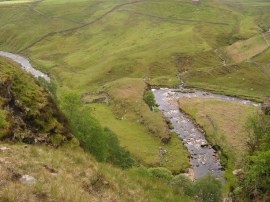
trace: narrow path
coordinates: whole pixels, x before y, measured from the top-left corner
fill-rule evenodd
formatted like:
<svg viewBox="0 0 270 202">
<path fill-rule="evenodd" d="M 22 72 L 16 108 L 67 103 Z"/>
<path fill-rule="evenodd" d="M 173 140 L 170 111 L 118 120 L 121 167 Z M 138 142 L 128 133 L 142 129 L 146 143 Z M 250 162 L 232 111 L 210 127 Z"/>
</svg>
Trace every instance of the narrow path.
<svg viewBox="0 0 270 202">
<path fill-rule="evenodd" d="M 213 98 L 230 102 L 235 102 L 244 104 L 248 105 L 259 106 L 257 103 L 247 100 L 221 95 L 214 94 L 201 91 L 190 92 L 190 89 L 170 89 L 164 88 L 162 89 L 153 89 L 156 101 L 159 106 L 159 108 L 163 113 L 165 117 L 169 119 L 174 128 L 172 131 L 177 133 L 182 140 L 184 144 L 187 148 L 190 154 L 190 161 L 192 165 L 195 179 L 197 179 L 209 173 L 213 175 L 218 178 L 222 178 L 223 173 L 223 169 L 220 163 L 219 157 L 217 153 L 207 141 L 205 137 L 205 132 L 200 129 L 185 113 L 179 110 L 178 100 L 182 98 L 190 98 L 194 97 L 205 98 Z"/>
<path fill-rule="evenodd" d="M 129 5 L 130 5 L 143 2 L 148 0 L 136 0 L 131 2 L 120 4 L 115 6 L 111 9 L 95 19 L 87 23 L 82 24 L 82 25 L 67 29 L 66 29 L 59 31 L 52 32 L 48 33 L 32 43 L 26 47 L 18 51 L 18 53 L 20 53 L 32 47 L 38 43 L 39 43 L 49 37 L 53 36 L 57 34 L 62 34 L 64 33 L 78 30 L 93 24 L 101 20 L 108 15 L 118 9 L 124 6 Z"/>
</svg>

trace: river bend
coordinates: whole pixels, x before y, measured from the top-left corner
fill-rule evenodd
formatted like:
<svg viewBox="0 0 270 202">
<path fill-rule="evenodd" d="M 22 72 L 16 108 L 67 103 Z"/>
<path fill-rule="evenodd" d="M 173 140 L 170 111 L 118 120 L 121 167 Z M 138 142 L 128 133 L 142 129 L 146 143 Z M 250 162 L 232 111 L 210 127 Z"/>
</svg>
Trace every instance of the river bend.
<svg viewBox="0 0 270 202">
<path fill-rule="evenodd" d="M 207 98 L 212 98 L 226 101 L 231 102 L 243 103 L 244 104 L 258 106 L 259 104 L 253 102 L 248 100 L 221 95 L 214 94 L 201 91 L 192 91 L 189 89 L 180 88 L 182 89 L 174 89 L 163 88 L 159 89 L 154 89 L 152 90 L 159 108 L 163 113 L 166 118 L 170 121 L 174 128 L 172 131 L 177 133 L 180 138 L 182 139 L 184 144 L 187 148 L 190 154 L 190 160 L 195 180 L 209 173 L 213 175 L 218 178 L 221 178 L 223 174 L 223 169 L 220 163 L 219 157 L 217 153 L 213 148 L 207 141 L 205 137 L 205 133 L 184 113 L 179 110 L 179 105 L 178 100 L 182 98 L 190 98 L 194 97 Z"/>
</svg>

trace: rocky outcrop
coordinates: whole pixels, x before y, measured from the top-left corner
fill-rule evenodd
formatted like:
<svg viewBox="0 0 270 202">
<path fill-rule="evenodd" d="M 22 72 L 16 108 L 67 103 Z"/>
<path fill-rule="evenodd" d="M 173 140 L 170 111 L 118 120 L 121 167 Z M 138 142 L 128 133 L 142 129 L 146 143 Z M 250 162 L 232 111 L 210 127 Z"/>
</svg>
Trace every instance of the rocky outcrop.
<svg viewBox="0 0 270 202">
<path fill-rule="evenodd" d="M 45 144 L 57 146 L 73 138 L 65 117 L 58 108 L 57 105 L 46 90 L 40 86 L 38 82 L 30 75 L 22 71 L 16 64 L 0 58 L 0 112 L 5 115 L 6 127 L 2 130 L 6 132 L 0 136 L 1 140 L 12 141 L 18 141 L 30 144 Z"/>
</svg>

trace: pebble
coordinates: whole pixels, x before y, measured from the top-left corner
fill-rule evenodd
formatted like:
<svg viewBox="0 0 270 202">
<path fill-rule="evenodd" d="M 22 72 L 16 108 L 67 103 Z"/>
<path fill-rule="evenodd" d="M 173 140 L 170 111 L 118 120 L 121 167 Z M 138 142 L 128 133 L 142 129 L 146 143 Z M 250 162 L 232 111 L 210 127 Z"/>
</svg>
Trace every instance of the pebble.
<svg viewBox="0 0 270 202">
<path fill-rule="evenodd" d="M 29 185 L 33 185 L 37 183 L 37 180 L 33 177 L 29 175 L 23 175 L 20 179 L 20 181 L 24 184 Z"/>
<path fill-rule="evenodd" d="M 2 147 L 1 146 L 0 151 L 4 152 L 10 150 L 10 148 L 6 147 Z"/>
</svg>

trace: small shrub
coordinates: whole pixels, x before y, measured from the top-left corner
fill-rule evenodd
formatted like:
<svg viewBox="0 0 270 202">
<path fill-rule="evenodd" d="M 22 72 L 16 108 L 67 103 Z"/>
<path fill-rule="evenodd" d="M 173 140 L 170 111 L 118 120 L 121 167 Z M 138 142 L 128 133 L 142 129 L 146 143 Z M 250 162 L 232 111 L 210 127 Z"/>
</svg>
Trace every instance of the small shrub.
<svg viewBox="0 0 270 202">
<path fill-rule="evenodd" d="M 165 180 L 169 182 L 173 179 L 173 176 L 171 171 L 163 167 L 158 167 L 156 168 L 149 168 L 148 170 L 151 175 L 151 176 Z"/>
<path fill-rule="evenodd" d="M 54 146 L 61 145 L 66 139 L 66 137 L 60 134 L 55 134 L 50 137 L 51 142 Z"/>
<path fill-rule="evenodd" d="M 6 125 L 5 116 L 3 112 L 1 110 L 0 113 L 0 129 L 3 129 Z"/>
<path fill-rule="evenodd" d="M 206 175 L 206 176 L 201 178 L 196 181 L 194 187 L 194 191 L 199 199 L 202 201 L 207 202 L 217 202 L 221 201 L 222 193 L 222 186 L 221 182 L 214 177 L 210 175 Z"/>
<path fill-rule="evenodd" d="M 152 109 L 154 108 L 156 110 L 155 108 L 156 106 L 155 98 L 153 92 L 150 90 L 146 92 L 144 96 L 144 99 L 148 106 Z"/>
<path fill-rule="evenodd" d="M 193 182 L 187 177 L 182 175 L 178 175 L 174 177 L 171 182 L 172 185 L 182 190 L 184 194 L 190 196 L 194 196 L 194 189 Z"/>
<path fill-rule="evenodd" d="M 149 177 L 150 174 L 147 167 L 141 166 L 137 168 L 136 169 L 137 173 L 141 176 L 145 177 Z"/>
</svg>

